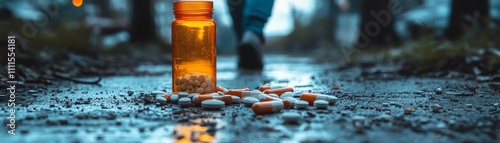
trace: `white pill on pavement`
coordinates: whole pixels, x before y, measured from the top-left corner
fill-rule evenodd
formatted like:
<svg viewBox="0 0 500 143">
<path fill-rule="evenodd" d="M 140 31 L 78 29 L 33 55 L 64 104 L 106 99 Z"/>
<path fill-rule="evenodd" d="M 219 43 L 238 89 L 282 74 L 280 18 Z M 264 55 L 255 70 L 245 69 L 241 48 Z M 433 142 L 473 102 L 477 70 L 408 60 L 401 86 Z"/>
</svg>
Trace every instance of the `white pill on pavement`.
<svg viewBox="0 0 500 143">
<path fill-rule="evenodd" d="M 222 101 L 214 99 L 209 99 L 211 100 L 206 100 L 201 103 L 201 106 L 205 109 L 210 109 L 215 110 L 223 108 L 225 105 L 226 104 Z"/>
<path fill-rule="evenodd" d="M 237 96 L 232 96 L 232 102 L 230 103 L 235 104 L 240 102 L 240 98 Z"/>
<path fill-rule="evenodd" d="M 165 97 L 161 96 L 156 96 L 156 102 L 162 104 L 162 105 L 167 103 L 167 99 Z"/>
<path fill-rule="evenodd" d="M 284 122 L 293 123 L 297 122 L 301 119 L 301 115 L 299 113 L 293 112 L 284 112 L 286 113 L 282 113 L 282 120 L 283 118 Z"/>
<path fill-rule="evenodd" d="M 179 98 L 182 98 L 190 96 L 189 95 L 189 93 L 187 92 L 179 92 L 178 94 Z"/>
<path fill-rule="evenodd" d="M 243 98 L 243 101 L 242 101 L 245 105 L 250 107 L 255 103 L 259 102 L 259 100 L 257 98 L 253 97 L 247 97 Z"/>
<path fill-rule="evenodd" d="M 300 109 L 304 109 L 308 108 L 309 104 L 308 102 L 303 100 L 298 100 L 300 101 L 295 102 L 295 108 Z"/>
<path fill-rule="evenodd" d="M 166 94 L 166 92 L 160 91 L 153 91 L 152 90 L 151 95 L 161 95 Z"/>
<path fill-rule="evenodd" d="M 318 109 L 324 109 L 328 108 L 329 102 L 325 100 L 318 100 L 314 101 L 314 106 Z"/>
<path fill-rule="evenodd" d="M 287 92 L 283 93 L 280 97 L 280 98 L 284 99 L 288 97 L 293 97 L 294 95 L 294 93 L 292 92 Z"/>
<path fill-rule="evenodd" d="M 191 99 L 186 97 L 182 98 L 180 98 L 178 102 L 180 104 L 178 105 L 185 106 L 190 106 L 191 104 Z"/>
<path fill-rule="evenodd" d="M 178 94 L 173 94 L 170 98 L 173 103 L 177 103 L 179 99 L 179 98 Z"/>
</svg>

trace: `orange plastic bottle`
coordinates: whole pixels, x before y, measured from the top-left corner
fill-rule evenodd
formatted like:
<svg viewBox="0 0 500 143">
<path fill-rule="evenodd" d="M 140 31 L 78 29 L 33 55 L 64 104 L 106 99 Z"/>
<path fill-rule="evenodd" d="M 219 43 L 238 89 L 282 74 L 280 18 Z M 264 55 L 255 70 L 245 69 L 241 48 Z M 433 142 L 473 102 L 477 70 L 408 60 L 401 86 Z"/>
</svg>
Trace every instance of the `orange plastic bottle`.
<svg viewBox="0 0 500 143">
<path fill-rule="evenodd" d="M 178 0 L 174 2 L 174 10 L 175 20 L 172 21 L 172 91 L 175 93 L 179 92 L 198 93 L 202 94 L 214 92 L 216 88 L 216 22 L 212 19 L 213 9 L 213 2 L 210 0 L 188 1 Z"/>
</svg>

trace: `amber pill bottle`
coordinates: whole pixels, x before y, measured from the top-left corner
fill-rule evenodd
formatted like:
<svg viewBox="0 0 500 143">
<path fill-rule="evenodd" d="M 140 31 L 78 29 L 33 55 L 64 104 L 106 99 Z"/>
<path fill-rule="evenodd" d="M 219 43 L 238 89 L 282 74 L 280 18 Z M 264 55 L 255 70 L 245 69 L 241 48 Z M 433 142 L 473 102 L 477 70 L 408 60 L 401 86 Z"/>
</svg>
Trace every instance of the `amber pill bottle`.
<svg viewBox="0 0 500 143">
<path fill-rule="evenodd" d="M 174 93 L 183 92 L 204 94 L 213 92 L 216 88 L 216 22 L 212 19 L 213 9 L 213 2 L 210 0 L 178 0 L 174 2 L 174 12 L 175 18 L 172 22 L 172 90 Z"/>
</svg>

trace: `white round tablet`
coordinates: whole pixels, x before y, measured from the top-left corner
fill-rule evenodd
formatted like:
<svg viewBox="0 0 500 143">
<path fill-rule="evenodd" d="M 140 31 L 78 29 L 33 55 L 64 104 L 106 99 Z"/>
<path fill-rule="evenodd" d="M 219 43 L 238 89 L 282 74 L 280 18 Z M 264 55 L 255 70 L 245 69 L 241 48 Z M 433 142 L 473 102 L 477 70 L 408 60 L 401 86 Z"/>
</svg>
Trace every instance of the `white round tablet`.
<svg viewBox="0 0 500 143">
<path fill-rule="evenodd" d="M 226 104 L 222 101 L 214 99 L 209 99 L 211 100 L 206 100 L 201 103 L 202 104 L 201 106 L 205 109 L 209 109 L 216 110 L 224 107 L 225 105 Z"/>
<path fill-rule="evenodd" d="M 300 109 L 304 109 L 308 108 L 309 104 L 308 102 L 303 100 L 298 100 L 300 101 L 295 102 L 295 108 Z"/>
<path fill-rule="evenodd" d="M 294 93 L 292 92 L 287 92 L 283 93 L 280 97 L 280 98 L 284 99 L 288 97 L 293 97 L 294 95 Z"/>
<path fill-rule="evenodd" d="M 187 92 L 179 92 L 178 95 L 179 98 L 188 97 L 189 95 L 189 93 Z"/>
<path fill-rule="evenodd" d="M 253 97 L 245 97 L 242 102 L 247 106 L 251 107 L 253 104 L 259 102 L 259 100 L 257 98 Z"/>
<path fill-rule="evenodd" d="M 284 112 L 286 113 L 282 113 L 282 118 L 284 122 L 297 122 L 301 119 L 301 115 L 299 113 L 293 112 Z"/>
<path fill-rule="evenodd" d="M 165 97 L 161 96 L 156 96 L 156 102 L 162 104 L 166 104 L 167 103 L 167 99 Z"/>
<path fill-rule="evenodd" d="M 317 100 L 315 101 L 314 102 L 314 106 L 318 109 L 324 109 L 328 108 L 328 104 L 330 104 L 325 100 Z"/>
<path fill-rule="evenodd" d="M 190 106 L 191 104 L 191 99 L 186 97 L 182 97 L 184 98 L 180 98 L 178 102 L 180 104 L 178 105 L 185 106 Z"/>
<path fill-rule="evenodd" d="M 172 102 L 173 103 L 177 103 L 179 99 L 179 98 L 178 94 L 173 94 L 173 96 L 172 94 L 170 98 Z"/>
</svg>

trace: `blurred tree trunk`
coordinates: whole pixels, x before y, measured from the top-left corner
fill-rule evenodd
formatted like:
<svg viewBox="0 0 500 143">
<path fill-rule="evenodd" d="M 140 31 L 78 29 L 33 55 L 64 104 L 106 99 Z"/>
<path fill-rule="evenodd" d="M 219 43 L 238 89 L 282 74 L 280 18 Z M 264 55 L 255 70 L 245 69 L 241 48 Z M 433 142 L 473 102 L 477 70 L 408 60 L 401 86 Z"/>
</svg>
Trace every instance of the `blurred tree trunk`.
<svg viewBox="0 0 500 143">
<path fill-rule="evenodd" d="M 395 16 L 389 11 L 388 6 L 390 0 L 361 0 L 361 15 L 360 32 L 360 36 L 358 39 L 358 45 L 366 45 L 358 48 L 365 48 L 365 47 L 373 44 L 377 45 L 400 44 L 400 40 L 395 31 L 394 26 Z M 383 16 L 378 16 L 385 22 L 383 23 L 379 22 L 379 19 L 371 14 L 372 11 L 378 14 L 380 13 L 387 12 L 390 14 L 390 18 Z M 364 33 L 364 37 L 362 36 Z"/>
<path fill-rule="evenodd" d="M 154 20 L 153 5 L 153 0 L 132 0 L 132 15 L 130 31 L 131 36 L 130 41 L 131 42 L 142 42 L 158 40 L 159 39 L 155 31 L 156 31 L 156 25 Z"/>
<path fill-rule="evenodd" d="M 485 25 L 490 16 L 489 11 L 490 13 L 490 6 L 488 0 L 453 0 L 451 7 L 451 14 L 448 27 L 445 31 L 445 37 L 452 40 L 455 40 L 459 38 L 463 35 L 465 31 L 464 26 L 471 26 L 475 22 L 479 22 L 479 27 Z"/>
</svg>

